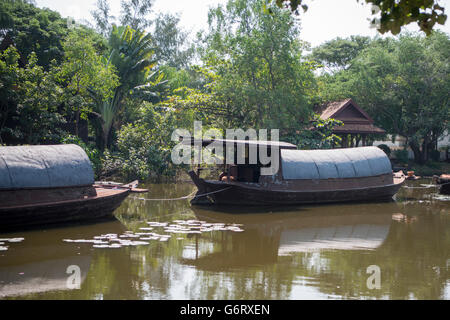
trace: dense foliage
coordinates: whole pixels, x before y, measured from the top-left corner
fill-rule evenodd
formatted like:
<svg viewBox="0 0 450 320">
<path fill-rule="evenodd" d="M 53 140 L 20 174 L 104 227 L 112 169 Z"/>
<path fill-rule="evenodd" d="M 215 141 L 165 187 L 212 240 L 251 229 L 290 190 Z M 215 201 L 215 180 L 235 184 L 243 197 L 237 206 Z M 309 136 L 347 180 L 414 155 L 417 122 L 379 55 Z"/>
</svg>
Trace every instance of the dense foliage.
<svg viewBox="0 0 450 320">
<path fill-rule="evenodd" d="M 410 34 L 405 34 L 396 39 L 375 39 L 369 44 L 353 59 L 349 62 L 342 62 L 339 66 L 332 61 L 321 60 L 330 67 L 339 67 L 337 72 L 324 74 L 319 78 L 320 87 L 319 94 L 323 100 L 332 100 L 350 97 L 354 98 L 374 119 L 377 123 L 389 133 L 407 138 L 407 145 L 413 150 L 416 162 L 424 163 L 435 148 L 437 141 L 450 127 L 449 121 L 450 117 L 449 98 L 450 88 L 450 39 L 447 34 L 436 32 L 427 37 Z M 338 42 L 331 42 L 323 45 L 326 50 L 340 52 L 341 48 Z M 313 54 L 322 51 L 318 49 Z M 346 41 L 355 41 L 350 38 Z"/>
<path fill-rule="evenodd" d="M 314 85 L 313 64 L 302 59 L 302 44 L 299 38 L 300 33 L 298 24 L 288 12 L 274 7 L 271 16 L 264 11 L 265 4 L 263 0 L 250 1 L 240 0 L 228 1 L 227 7 L 220 6 L 210 11 L 209 18 L 209 32 L 205 38 L 205 49 L 203 55 L 204 61 L 216 77 L 213 89 L 221 96 L 226 98 L 228 120 L 239 127 L 246 126 L 257 128 L 293 128 L 300 122 L 308 118 L 311 110 L 310 98 Z"/>
<path fill-rule="evenodd" d="M 342 139 L 333 133 L 333 128 L 341 123 L 335 119 L 322 120 L 313 111 L 315 106 L 334 100 L 352 97 L 375 119 L 375 123 L 391 134 L 405 136 L 419 163 L 436 156 L 436 142 L 449 128 L 449 65 L 450 40 L 447 34 L 436 32 L 427 37 L 415 34 L 403 34 L 396 38 L 383 39 L 354 36 L 347 39 L 337 38 L 311 50 L 301 39 L 299 18 L 268 0 L 229 0 L 227 4 L 211 8 L 208 16 L 209 26 L 192 41 L 188 33 L 179 27 L 179 17 L 161 12 L 154 20 L 148 18 L 152 8 L 151 0 L 121 0 L 121 12 L 119 17 L 111 17 L 108 1 L 100 0 L 92 14 L 96 24 L 95 29 L 82 25 L 71 25 L 56 12 L 38 8 L 28 1 L 10 0 L 0 2 L 0 144 L 30 144 L 75 143 L 81 145 L 93 163 L 98 179 L 116 175 L 125 179 L 144 179 L 176 175 L 178 167 L 169 160 L 175 142 L 170 139 L 174 129 L 183 128 L 192 132 L 194 121 L 202 121 L 203 129 L 215 128 L 222 132 L 229 128 L 280 129 L 280 139 L 307 149 L 336 147 Z M 384 29 L 397 30 L 394 24 L 384 24 Z M 394 155 L 404 160 L 404 153 L 398 152 Z M 401 26 L 407 21 L 400 17 L 398 22 Z M 413 14 L 408 21 L 418 21 Z M 437 22 L 443 19 L 439 14 Z"/>
</svg>

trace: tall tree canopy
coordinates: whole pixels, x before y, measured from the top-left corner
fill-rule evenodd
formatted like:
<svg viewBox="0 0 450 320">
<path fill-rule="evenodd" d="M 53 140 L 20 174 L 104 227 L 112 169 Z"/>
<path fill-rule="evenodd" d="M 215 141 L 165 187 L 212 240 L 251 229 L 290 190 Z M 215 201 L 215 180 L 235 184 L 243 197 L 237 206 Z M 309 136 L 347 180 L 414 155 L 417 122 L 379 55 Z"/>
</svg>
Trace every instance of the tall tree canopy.
<svg viewBox="0 0 450 320">
<path fill-rule="evenodd" d="M 323 64 L 327 71 L 332 71 L 346 69 L 350 67 L 352 60 L 354 60 L 358 54 L 370 44 L 371 40 L 369 37 L 361 36 L 352 36 L 346 39 L 338 38 L 328 41 L 321 45 L 313 49 L 311 58 Z"/>
<path fill-rule="evenodd" d="M 180 68 L 187 67 L 191 61 L 194 54 L 194 47 L 192 44 L 188 44 L 188 34 L 181 29 L 179 25 L 180 17 L 173 15 L 160 13 L 155 20 L 154 25 L 154 29 L 152 38 L 155 46 L 155 56 L 159 63 L 167 65 L 171 67 Z"/>
<path fill-rule="evenodd" d="M 112 16 L 108 0 L 97 0 L 96 9 L 91 12 L 92 17 L 93 17 L 98 31 L 106 37 L 108 37 L 114 25 L 130 26 L 131 28 L 142 32 L 152 25 L 152 20 L 147 16 L 152 12 L 153 0 L 121 0 L 121 11 L 118 17 Z"/>
<path fill-rule="evenodd" d="M 20 143 L 35 144 L 53 141 L 60 133 L 58 129 L 59 125 L 65 122 L 63 115 L 57 112 L 57 110 L 63 90 L 56 84 L 54 73 L 46 71 L 42 67 L 37 64 L 37 56 L 33 52 L 28 58 L 28 64 L 24 67 L 20 67 L 19 62 L 20 56 L 18 52 L 13 46 L 0 53 L 0 143 Z"/>
<path fill-rule="evenodd" d="M 154 58 L 154 51 L 150 34 L 135 30 L 128 26 L 113 27 L 109 40 L 110 51 L 109 61 L 115 68 L 119 77 L 120 85 L 115 88 L 113 96 L 108 101 L 100 100 L 98 104 L 98 110 L 101 115 L 102 122 L 104 146 L 107 146 L 110 129 L 113 123 L 115 117 L 122 107 L 122 103 L 125 97 L 132 95 L 143 100 L 156 102 L 159 98 L 158 92 L 154 91 L 163 85 L 162 76 L 158 75 Z"/>
<path fill-rule="evenodd" d="M 221 6 L 210 10 L 209 17 L 209 32 L 205 40 L 207 44 L 203 54 L 203 60 L 217 76 L 215 83 L 215 89 L 225 102 L 228 107 L 226 111 L 231 119 L 241 126 L 246 125 L 256 128 L 290 128 L 303 119 L 307 118 L 310 112 L 308 95 L 314 84 L 314 79 L 311 63 L 301 60 L 302 44 L 299 38 L 299 25 L 289 13 L 276 7 L 272 7 L 273 14 L 266 13 L 264 0 L 230 0 L 225 7 Z"/>
<path fill-rule="evenodd" d="M 429 151 L 435 148 L 436 141 L 445 131 L 450 129 L 450 37 L 442 32 L 434 32 L 430 37 L 423 37 L 416 35 L 402 35 L 397 39 L 375 40 L 355 58 L 351 62 L 351 67 L 346 70 L 342 70 L 331 76 L 327 74 L 322 76 L 319 82 L 321 88 L 320 93 L 323 100 L 332 100 L 347 97 L 352 97 L 370 113 L 376 122 L 390 133 L 405 137 L 415 156 L 416 161 L 423 163 L 428 159 Z"/>
<path fill-rule="evenodd" d="M 121 0 L 121 14 L 120 21 L 121 25 L 128 26 L 135 30 L 143 31 L 153 23 L 148 18 L 147 16 L 151 11 L 153 4 L 153 0 Z"/>
<path fill-rule="evenodd" d="M 97 29 L 97 31 L 101 33 L 103 36 L 108 37 L 110 33 L 112 28 L 111 21 L 115 19 L 115 17 L 110 14 L 110 10 L 111 10 L 109 5 L 108 0 L 97 0 L 96 6 L 96 10 L 92 10 L 91 14 L 95 22 Z"/>
<path fill-rule="evenodd" d="M 62 18 L 57 12 L 47 9 L 40 9 L 31 4 L 26 1 L 3 1 L 0 5 L 0 27 L 4 35 L 7 34 L 13 41 L 20 54 L 24 57 L 28 57 L 31 52 L 35 52 L 37 57 L 37 64 L 47 67 L 53 59 L 60 61 L 63 59 L 64 53 L 62 47 L 62 41 L 67 33 L 67 20 Z"/>
<path fill-rule="evenodd" d="M 94 111 L 96 101 L 105 101 L 113 96 L 114 89 L 119 85 L 119 79 L 116 73 L 115 67 L 106 61 L 106 58 L 96 51 L 95 44 L 89 34 L 82 29 L 78 29 L 70 32 L 63 44 L 65 55 L 63 62 L 60 66 L 56 68 L 60 85 L 65 89 L 63 101 L 66 108 L 66 112 L 69 117 L 74 119 L 76 126 L 76 134 L 78 134 L 78 124 L 81 117 L 86 118 L 88 113 Z"/>
</svg>

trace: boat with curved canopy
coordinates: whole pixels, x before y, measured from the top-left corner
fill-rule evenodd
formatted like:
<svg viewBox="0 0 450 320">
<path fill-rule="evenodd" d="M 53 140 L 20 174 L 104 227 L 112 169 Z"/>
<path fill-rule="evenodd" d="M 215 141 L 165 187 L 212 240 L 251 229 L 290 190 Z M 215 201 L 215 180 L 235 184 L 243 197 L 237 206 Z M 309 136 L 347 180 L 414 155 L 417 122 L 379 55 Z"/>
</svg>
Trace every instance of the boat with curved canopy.
<svg viewBox="0 0 450 320">
<path fill-rule="evenodd" d="M 277 150 L 279 158 L 279 169 L 274 175 L 261 175 L 262 164 L 250 165 L 247 158 L 244 164 L 228 165 L 227 173 L 222 174 L 218 180 L 210 180 L 200 179 L 199 174 L 190 170 L 189 175 L 198 188 L 198 193 L 191 203 L 200 204 L 266 205 L 316 204 L 338 202 L 389 200 L 396 194 L 405 179 L 403 173 L 393 173 L 390 161 L 384 152 L 376 147 L 365 147 L 319 150 L 297 150 L 295 146 L 287 143 L 277 143 Z M 250 144 L 241 140 L 233 143 L 248 148 Z M 270 145 L 270 142 L 264 141 L 263 146 Z"/>
<path fill-rule="evenodd" d="M 8 230 L 26 228 L 39 225 L 58 224 L 71 222 L 96 220 L 111 217 L 113 212 L 133 189 L 131 186 L 125 185 L 114 186 L 96 185 L 94 179 L 94 173 L 89 159 L 83 149 L 76 145 L 41 145 L 37 146 L 12 146 L 0 147 L 0 230 Z"/>
</svg>

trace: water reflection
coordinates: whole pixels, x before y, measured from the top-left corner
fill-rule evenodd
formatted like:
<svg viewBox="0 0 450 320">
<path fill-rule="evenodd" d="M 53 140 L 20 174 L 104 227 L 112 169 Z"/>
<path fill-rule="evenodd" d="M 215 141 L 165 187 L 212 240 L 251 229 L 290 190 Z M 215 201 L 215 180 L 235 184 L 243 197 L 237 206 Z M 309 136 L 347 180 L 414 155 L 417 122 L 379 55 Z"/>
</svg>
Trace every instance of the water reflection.
<svg viewBox="0 0 450 320">
<path fill-rule="evenodd" d="M 85 237 L 97 231 L 104 230 L 123 230 L 124 226 L 120 222 L 116 221 L 87 226 L 83 226 L 76 228 L 64 228 L 33 231 L 15 234 L 8 234 L 8 237 L 14 236 L 25 235 L 26 239 L 21 246 L 10 246 L 8 251 L 2 254 L 0 266 L 0 297 L 17 296 L 21 296 L 27 294 L 44 294 L 42 293 L 64 290 L 69 290 L 67 283 L 67 279 L 71 273 L 67 273 L 67 268 L 74 265 L 80 267 L 80 280 L 82 284 L 85 281 L 93 260 L 92 251 L 81 245 L 71 246 L 65 246 L 61 245 L 61 239 L 72 236 L 76 237 L 81 235 Z"/>
<path fill-rule="evenodd" d="M 363 208 L 357 205 L 342 205 L 336 210 L 329 212 L 323 212 L 325 207 L 317 207 L 290 209 L 291 211 L 272 213 L 255 213 L 247 215 L 224 214 L 219 211 L 214 211 L 197 208 L 193 209 L 198 219 L 214 222 L 235 223 L 243 224 L 244 234 L 235 234 L 231 233 L 221 234 L 220 239 L 214 239 L 219 245 L 221 250 L 195 259 L 190 259 L 192 264 L 200 268 L 213 269 L 219 266 L 223 268 L 229 267 L 258 265 L 274 263 L 278 261 L 278 257 L 295 253 L 325 250 L 373 250 L 380 246 L 388 235 L 391 222 L 392 213 L 397 212 L 399 208 L 394 204 L 375 205 L 363 213 L 359 213 Z"/>
<path fill-rule="evenodd" d="M 87 226 L 71 227 L 13 234 L 7 237 L 24 237 L 25 241 L 0 252 L 0 298 L 53 299 L 230 299 L 379 298 L 402 299 L 409 298 L 442 299 L 449 290 L 448 263 L 450 256 L 449 202 L 434 200 L 433 189 L 404 189 L 398 196 L 396 202 L 386 203 L 352 204 L 285 208 L 281 211 L 270 208 L 191 207 L 187 201 L 148 201 L 129 197 L 116 212 L 117 221 Z M 136 232 L 149 221 L 167 221 L 195 219 L 216 223 L 240 223 L 245 232 L 214 231 L 197 234 L 180 234 L 165 242 L 156 241 L 144 246 L 113 249 L 99 249 L 85 244 L 63 243 L 62 239 L 87 239 L 106 233 L 122 233 L 128 230 Z M 149 193 L 141 198 L 173 198 L 192 193 L 193 185 L 186 183 L 166 185 L 151 185 Z M 80 290 L 68 290 L 66 286 L 66 269 L 68 265 L 80 265 L 82 282 Z M 381 270 L 381 289 L 367 289 L 367 267 L 371 265 L 378 265 Z"/>
</svg>

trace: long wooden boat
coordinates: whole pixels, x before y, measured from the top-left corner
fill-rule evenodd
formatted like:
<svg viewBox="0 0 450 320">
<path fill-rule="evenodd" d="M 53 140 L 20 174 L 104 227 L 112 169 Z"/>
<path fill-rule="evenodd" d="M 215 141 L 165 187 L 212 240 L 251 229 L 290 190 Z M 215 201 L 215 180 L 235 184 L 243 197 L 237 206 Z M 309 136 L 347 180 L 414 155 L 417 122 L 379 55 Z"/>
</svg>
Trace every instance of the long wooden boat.
<svg viewBox="0 0 450 320">
<path fill-rule="evenodd" d="M 278 142 L 280 165 L 278 172 L 274 175 L 264 176 L 259 174 L 260 166 L 244 164 L 228 166 L 227 173 L 221 175 L 221 179 L 215 180 L 208 180 L 200 178 L 198 173 L 190 170 L 189 174 L 198 189 L 196 197 L 192 200 L 192 204 L 270 205 L 278 205 L 318 204 L 340 202 L 389 200 L 396 194 L 404 181 L 405 177 L 402 172 L 394 174 L 389 160 L 384 152 L 376 147 L 369 147 L 323 150 L 296 150 L 294 145 Z M 248 145 L 247 141 L 237 141 L 236 144 Z M 230 172 L 234 170 L 234 178 L 230 180 Z M 264 142 L 266 146 L 271 142 Z"/>
<path fill-rule="evenodd" d="M 40 190 L 33 190 L 1 191 L 2 204 L 0 206 L 0 230 L 7 231 L 36 226 L 77 222 L 94 221 L 113 217 L 112 213 L 118 207 L 132 190 L 127 188 L 117 189 L 90 186 L 92 187 L 70 188 L 59 188 Z"/>
<path fill-rule="evenodd" d="M 113 217 L 113 212 L 136 186 L 137 182 L 126 185 L 104 184 L 95 184 L 93 171 L 89 159 L 82 149 L 75 145 L 56 145 L 52 146 L 36 146 L 0 147 L 0 231 L 9 231 L 45 225 L 92 221 Z"/>
</svg>

